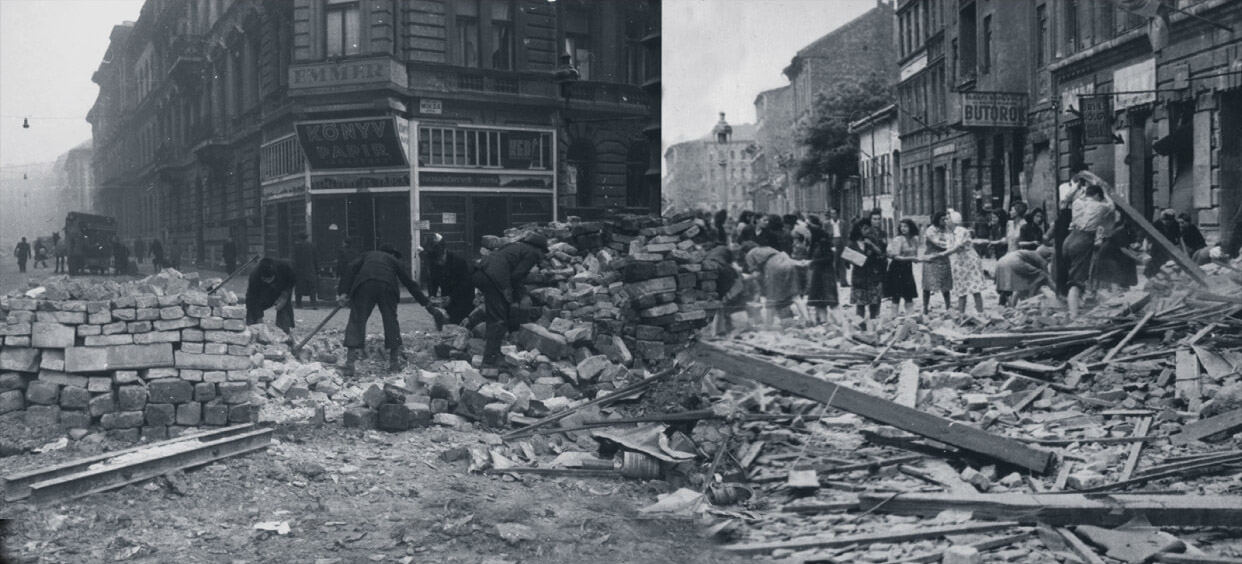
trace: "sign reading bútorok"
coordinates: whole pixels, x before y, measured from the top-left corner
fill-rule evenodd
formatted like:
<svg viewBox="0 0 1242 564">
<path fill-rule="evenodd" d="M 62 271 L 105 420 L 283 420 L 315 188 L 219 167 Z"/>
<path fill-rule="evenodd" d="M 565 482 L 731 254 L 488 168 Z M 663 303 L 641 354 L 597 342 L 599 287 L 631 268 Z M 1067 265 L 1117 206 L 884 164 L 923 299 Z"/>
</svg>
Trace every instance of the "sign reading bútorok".
<svg viewBox="0 0 1242 564">
<path fill-rule="evenodd" d="M 1112 117 L 1112 95 L 1101 95 L 1099 96 L 1082 96 L 1080 100 L 1084 129 L 1084 144 L 1113 144 Z"/>
<path fill-rule="evenodd" d="M 320 170 L 408 166 L 395 118 L 391 117 L 367 118 L 301 122 L 295 124 L 300 143 L 312 170 Z"/>
<path fill-rule="evenodd" d="M 961 126 L 966 127 L 1024 127 L 1026 123 L 1026 95 L 1017 93 L 987 92 L 963 92 L 961 103 Z"/>
</svg>

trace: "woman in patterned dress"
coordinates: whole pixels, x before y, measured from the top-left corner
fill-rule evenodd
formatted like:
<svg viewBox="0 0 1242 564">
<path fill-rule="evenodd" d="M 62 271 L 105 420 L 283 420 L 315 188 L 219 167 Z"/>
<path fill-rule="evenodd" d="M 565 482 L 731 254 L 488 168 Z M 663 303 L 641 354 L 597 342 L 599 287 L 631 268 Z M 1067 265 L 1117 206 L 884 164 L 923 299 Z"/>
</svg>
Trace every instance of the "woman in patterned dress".
<svg viewBox="0 0 1242 564">
<path fill-rule="evenodd" d="M 939 211 L 932 215 L 930 223 L 924 232 L 925 254 L 922 273 L 923 303 L 924 316 L 929 313 L 931 295 L 936 292 L 943 296 L 946 311 L 951 308 L 950 294 L 953 286 L 953 282 L 949 257 L 943 253 L 948 249 L 948 233 L 945 227 L 946 211 Z"/>
<path fill-rule="evenodd" d="M 962 215 L 955 211 L 951 211 L 945 221 L 946 230 L 949 232 L 947 253 L 950 259 L 950 266 L 953 282 L 952 294 L 958 298 L 958 313 L 964 313 L 966 308 L 966 299 L 968 295 L 973 296 L 977 311 L 983 314 L 983 304 L 982 293 L 987 285 L 983 275 L 982 262 L 973 245 L 973 235 L 970 230 L 960 225 Z"/>
</svg>

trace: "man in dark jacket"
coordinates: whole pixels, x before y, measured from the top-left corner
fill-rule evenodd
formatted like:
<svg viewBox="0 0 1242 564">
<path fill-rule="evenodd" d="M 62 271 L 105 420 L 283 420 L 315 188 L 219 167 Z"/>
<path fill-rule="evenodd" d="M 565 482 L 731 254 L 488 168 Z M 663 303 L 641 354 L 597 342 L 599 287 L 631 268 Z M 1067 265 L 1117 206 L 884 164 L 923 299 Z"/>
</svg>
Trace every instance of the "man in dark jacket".
<svg viewBox="0 0 1242 564">
<path fill-rule="evenodd" d="M 249 277 L 246 293 L 247 324 L 262 323 L 265 309 L 276 308 L 276 326 L 288 333 L 294 325 L 294 315 L 290 298 L 296 283 L 295 273 L 291 265 L 286 261 L 263 257 Z"/>
<path fill-rule="evenodd" d="M 459 255 L 448 250 L 446 242 L 441 234 L 433 233 L 426 238 L 422 258 L 427 268 L 427 294 L 432 297 L 439 295 L 449 298 L 446 308 L 448 323 L 461 324 L 474 311 L 475 286 L 471 279 L 471 267 L 468 261 Z"/>
<path fill-rule="evenodd" d="M 318 277 L 317 252 L 314 244 L 309 241 L 306 233 L 300 233 L 293 250 L 293 267 L 298 280 L 295 292 L 295 306 L 301 308 L 303 295 L 309 295 L 311 309 L 317 308 L 317 296 L 318 290 L 317 285 Z"/>
<path fill-rule="evenodd" d="M 483 358 L 483 366 L 494 366 L 500 361 L 500 347 L 507 330 L 516 329 L 512 326 L 511 305 L 520 302 L 525 292 L 525 280 L 530 271 L 543 257 L 548 248 L 546 237 L 532 233 L 523 240 L 507 244 L 483 258 L 472 277 L 475 286 L 483 292 L 487 322 L 485 334 L 486 342 Z"/>
<path fill-rule="evenodd" d="M 31 248 L 25 237 L 22 237 L 20 241 L 16 246 L 14 250 L 14 255 L 17 259 L 19 267 L 19 272 L 23 273 L 27 272 L 26 265 L 31 255 Z"/>
<path fill-rule="evenodd" d="M 390 352 L 389 371 L 401 371 L 401 353 L 402 341 L 397 315 L 397 307 L 399 300 L 399 284 L 404 285 L 419 304 L 427 308 L 439 326 L 443 323 L 445 314 L 437 308 L 430 307 L 430 301 L 412 278 L 405 264 L 400 261 L 400 253 L 390 244 L 384 243 L 378 251 L 368 251 L 352 262 L 341 275 L 338 290 L 338 302 L 341 307 L 350 307 L 350 316 L 346 327 L 344 343 L 348 350 L 344 373 L 348 376 L 353 376 L 356 361 L 361 355 L 365 342 L 367 320 L 377 304 L 383 321 L 385 336 L 385 346 Z"/>
</svg>

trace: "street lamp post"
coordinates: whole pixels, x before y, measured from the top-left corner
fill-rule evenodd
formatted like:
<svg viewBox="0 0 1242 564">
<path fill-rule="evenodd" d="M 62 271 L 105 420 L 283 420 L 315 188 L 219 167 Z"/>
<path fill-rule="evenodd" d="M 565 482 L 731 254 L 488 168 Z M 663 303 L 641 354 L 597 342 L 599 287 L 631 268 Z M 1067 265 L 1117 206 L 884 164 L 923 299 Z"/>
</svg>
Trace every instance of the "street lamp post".
<svg viewBox="0 0 1242 564">
<path fill-rule="evenodd" d="M 723 206 L 727 214 L 731 212 L 730 207 L 730 194 L 731 188 L 728 182 L 726 171 L 727 164 L 726 151 L 733 132 L 732 128 L 725 119 L 725 112 L 719 112 L 720 119 L 713 130 L 716 140 L 721 152 L 719 162 L 721 169 L 721 180 L 724 185 Z"/>
</svg>

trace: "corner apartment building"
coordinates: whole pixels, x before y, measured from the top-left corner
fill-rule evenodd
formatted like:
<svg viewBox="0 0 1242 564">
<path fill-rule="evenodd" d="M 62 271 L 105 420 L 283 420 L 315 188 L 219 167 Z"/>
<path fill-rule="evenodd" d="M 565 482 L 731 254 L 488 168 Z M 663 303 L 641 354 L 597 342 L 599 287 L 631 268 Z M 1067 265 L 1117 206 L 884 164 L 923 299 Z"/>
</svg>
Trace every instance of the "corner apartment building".
<svg viewBox="0 0 1242 564">
<path fill-rule="evenodd" d="M 754 103 L 756 115 L 755 140 L 758 150 L 754 165 L 754 181 L 750 189 L 755 212 L 786 214 L 795 211 L 790 200 L 796 167 L 797 144 L 790 130 L 793 119 L 793 89 L 789 85 L 765 91 L 757 95 Z"/>
<path fill-rule="evenodd" d="M 857 121 L 850 124 L 850 132 L 858 136 L 859 178 L 857 183 L 851 183 L 844 192 L 840 205 L 841 217 L 850 218 L 861 217 L 871 210 L 880 210 L 885 229 L 890 233 L 895 233 L 896 221 L 900 218 L 909 217 L 918 222 L 926 222 L 928 218 L 909 213 L 908 202 L 898 199 L 897 183 L 895 171 L 901 168 L 901 144 L 897 122 L 898 111 L 896 105 L 889 105 Z"/>
<path fill-rule="evenodd" d="M 153 0 L 146 3 L 137 21 L 115 27 L 109 51 L 94 78 L 102 90 L 92 113 L 102 211 L 118 216 L 124 238 L 160 238 L 178 243 L 188 259 L 219 265 L 223 242 L 233 237 L 246 254 L 289 255 L 296 233 L 308 232 L 326 264 L 346 236 L 364 250 L 389 241 L 412 257 L 421 231 L 442 232 L 453 250 L 474 255 L 483 237 L 522 223 L 598 213 L 602 208 L 654 208 L 660 200 L 651 162 L 651 123 L 659 121 L 646 90 L 658 89 L 659 5 L 649 1 L 435 0 Z"/>
<path fill-rule="evenodd" d="M 1064 180 L 1073 166 L 1081 162 L 1114 185 L 1118 194 L 1149 218 L 1160 207 L 1189 213 L 1206 234 L 1229 235 L 1242 208 L 1242 61 L 1242 3 L 1219 0 L 1173 0 L 1164 2 L 1179 11 L 1164 9 L 1167 19 L 1166 45 L 1153 45 L 1149 18 L 1122 11 L 1106 1 L 1043 0 L 1034 4 L 1038 49 L 1031 58 L 1037 69 L 1035 126 L 1032 137 L 1042 141 L 1034 147 L 1033 176 Z M 1045 191 L 1032 197 L 1050 201 L 1051 192 Z M 1044 188 L 1056 185 L 1052 181 L 1043 181 Z"/>
</svg>

